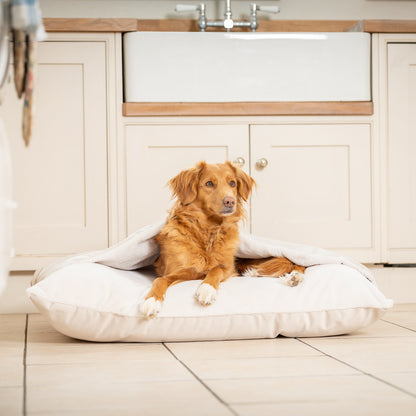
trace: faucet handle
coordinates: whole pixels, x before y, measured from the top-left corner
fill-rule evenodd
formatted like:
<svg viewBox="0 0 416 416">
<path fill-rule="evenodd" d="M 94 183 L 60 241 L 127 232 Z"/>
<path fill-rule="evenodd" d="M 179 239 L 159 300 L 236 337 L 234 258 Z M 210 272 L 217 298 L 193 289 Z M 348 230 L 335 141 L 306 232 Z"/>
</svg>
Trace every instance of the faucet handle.
<svg viewBox="0 0 416 416">
<path fill-rule="evenodd" d="M 280 10 L 279 6 L 263 6 L 259 5 L 257 10 L 261 12 L 275 13 L 279 13 L 280 11 Z"/>
<path fill-rule="evenodd" d="M 193 4 L 177 4 L 175 7 L 175 11 L 178 12 L 186 12 L 199 11 L 200 13 L 198 23 L 200 30 L 200 31 L 205 32 L 206 26 L 207 26 L 206 15 L 206 8 L 205 3 L 200 3 L 199 5 Z"/>
<path fill-rule="evenodd" d="M 201 10 L 202 6 L 202 4 L 198 5 L 186 4 L 177 4 L 174 10 L 177 12 L 186 12 L 197 11 Z"/>
<path fill-rule="evenodd" d="M 277 6 L 268 6 L 258 5 L 254 3 L 251 3 L 251 6 L 252 10 L 256 11 L 272 13 L 278 13 L 280 12 L 280 8 Z"/>
</svg>

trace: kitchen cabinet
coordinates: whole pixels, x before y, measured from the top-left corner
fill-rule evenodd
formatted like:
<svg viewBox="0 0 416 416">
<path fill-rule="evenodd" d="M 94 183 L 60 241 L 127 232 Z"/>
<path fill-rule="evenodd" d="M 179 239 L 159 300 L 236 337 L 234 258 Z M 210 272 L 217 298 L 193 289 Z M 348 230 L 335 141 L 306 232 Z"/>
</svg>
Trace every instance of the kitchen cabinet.
<svg viewBox="0 0 416 416">
<path fill-rule="evenodd" d="M 380 152 L 381 227 L 381 254 L 382 262 L 393 264 L 416 264 L 416 169 L 414 161 L 416 146 L 416 123 L 414 115 L 416 111 L 416 34 L 408 33 L 399 34 L 395 33 L 373 35 L 375 93 L 376 95 L 379 130 Z"/>
<path fill-rule="evenodd" d="M 108 37 L 95 34 L 89 38 L 85 34 L 80 42 L 79 34 L 49 34 L 47 41 L 38 44 L 35 92 L 35 113 L 32 139 L 29 147 L 25 148 L 21 134 L 21 119 L 23 100 L 17 99 L 11 79 L 4 89 L 0 114 L 5 123 L 11 149 L 13 168 L 13 192 L 17 207 L 14 213 L 14 244 L 16 256 L 12 264 L 12 270 L 32 270 L 56 258 L 78 252 L 108 247 L 107 138 L 107 59 Z M 13 73 L 11 66 L 9 74 Z"/>
<path fill-rule="evenodd" d="M 371 261 L 375 258 L 372 204 L 371 123 L 329 123 L 305 122 L 305 117 L 300 124 L 271 124 L 259 125 L 247 123 L 235 124 L 188 124 L 146 125 L 129 122 L 125 129 L 125 174 L 127 235 L 140 227 L 164 219 L 170 203 L 170 191 L 163 186 L 177 173 L 201 160 L 214 163 L 241 158 L 246 162 L 243 168 L 257 181 L 257 189 L 253 192 L 246 230 L 262 236 L 325 247 L 343 254 L 349 254 L 363 261 Z M 263 168 L 256 166 L 260 159 L 267 159 L 267 166 Z"/>
<path fill-rule="evenodd" d="M 386 120 L 384 140 L 385 151 L 383 160 L 384 182 L 385 221 L 384 256 L 388 263 L 416 263 L 416 165 L 415 161 L 416 145 L 416 35 L 386 35 L 381 37 L 387 71 L 382 79 L 384 90 L 386 94 L 381 97 L 382 105 L 386 115 Z"/>
</svg>

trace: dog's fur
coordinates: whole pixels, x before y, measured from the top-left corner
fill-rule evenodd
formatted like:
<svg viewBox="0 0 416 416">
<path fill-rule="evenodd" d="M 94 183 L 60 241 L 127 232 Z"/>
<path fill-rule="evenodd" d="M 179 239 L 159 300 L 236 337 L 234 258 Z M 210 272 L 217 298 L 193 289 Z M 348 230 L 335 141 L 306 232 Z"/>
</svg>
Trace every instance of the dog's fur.
<svg viewBox="0 0 416 416">
<path fill-rule="evenodd" d="M 157 236 L 156 240 L 160 247 L 160 255 L 155 263 L 156 271 L 158 276 L 154 281 L 152 287 L 141 306 L 142 313 L 149 318 L 156 316 L 160 311 L 166 291 L 170 285 L 189 280 L 203 280 L 196 293 L 196 299 L 203 305 L 208 305 L 213 302 L 220 283 L 237 274 L 280 277 L 284 275 L 286 284 L 294 286 L 301 281 L 305 268 L 294 264 L 285 258 L 272 258 L 256 260 L 234 259 L 239 242 L 239 228 L 238 223 L 245 215 L 243 204 L 249 197 L 255 181 L 239 168 L 228 162 L 214 165 L 201 162 L 192 168 L 181 172 L 168 182 L 177 201 L 169 215 L 165 226 Z"/>
</svg>

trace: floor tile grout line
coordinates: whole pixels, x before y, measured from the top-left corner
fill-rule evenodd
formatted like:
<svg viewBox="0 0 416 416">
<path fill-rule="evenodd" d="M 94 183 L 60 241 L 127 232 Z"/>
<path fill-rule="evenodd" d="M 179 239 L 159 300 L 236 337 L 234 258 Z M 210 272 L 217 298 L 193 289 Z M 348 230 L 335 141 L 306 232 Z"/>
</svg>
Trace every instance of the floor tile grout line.
<svg viewBox="0 0 416 416">
<path fill-rule="evenodd" d="M 323 351 L 318 349 L 318 348 L 311 345 L 304 341 L 297 338 L 295 339 L 297 339 L 301 342 L 316 350 L 320 352 L 326 356 L 335 360 L 359 372 L 364 375 L 368 376 L 389 386 L 394 388 L 397 390 L 401 391 L 401 392 L 416 398 L 416 394 L 415 394 L 400 387 L 387 381 L 376 376 L 374 374 L 368 373 L 348 363 Z"/>
<path fill-rule="evenodd" d="M 309 379 L 319 377 L 335 378 L 338 377 L 356 377 L 362 374 L 350 373 L 330 374 L 318 373 L 315 374 L 301 375 L 279 375 L 263 376 L 245 377 L 241 376 L 229 377 L 207 377 L 206 380 L 213 381 L 245 381 L 254 380 L 252 381 L 261 380 L 276 380 L 300 378 L 305 379 Z"/>
<path fill-rule="evenodd" d="M 399 327 L 402 328 L 406 329 L 413 332 L 416 332 L 416 330 L 412 329 L 396 323 L 394 322 L 392 322 L 386 319 L 381 319 L 381 321 L 389 323 Z"/>
<path fill-rule="evenodd" d="M 26 371 L 27 367 L 26 361 L 27 353 L 27 349 L 28 327 L 28 320 L 29 316 L 30 315 L 26 314 L 25 327 L 24 347 L 23 356 L 23 416 L 26 416 L 27 412 L 27 375 Z"/>
<path fill-rule="evenodd" d="M 179 363 L 186 368 L 186 369 L 204 388 L 211 394 L 222 404 L 228 408 L 233 415 L 238 416 L 238 412 L 237 414 L 234 409 L 232 409 L 230 405 L 226 402 L 219 396 L 200 378 L 199 378 L 197 374 L 181 360 L 177 357 L 173 351 L 164 343 L 161 343 Z"/>
</svg>

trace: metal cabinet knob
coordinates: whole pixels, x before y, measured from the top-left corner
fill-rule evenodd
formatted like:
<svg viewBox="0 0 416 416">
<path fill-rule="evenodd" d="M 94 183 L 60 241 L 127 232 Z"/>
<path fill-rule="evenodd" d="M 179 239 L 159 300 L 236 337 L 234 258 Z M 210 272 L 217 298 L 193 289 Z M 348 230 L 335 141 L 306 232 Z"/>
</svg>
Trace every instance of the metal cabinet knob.
<svg viewBox="0 0 416 416">
<path fill-rule="evenodd" d="M 232 162 L 236 165 L 240 167 L 240 168 L 244 166 L 245 162 L 245 159 L 242 157 L 238 157 Z"/>
<path fill-rule="evenodd" d="M 256 167 L 259 169 L 264 169 L 268 164 L 268 160 L 264 158 L 259 159 L 256 163 Z"/>
</svg>

